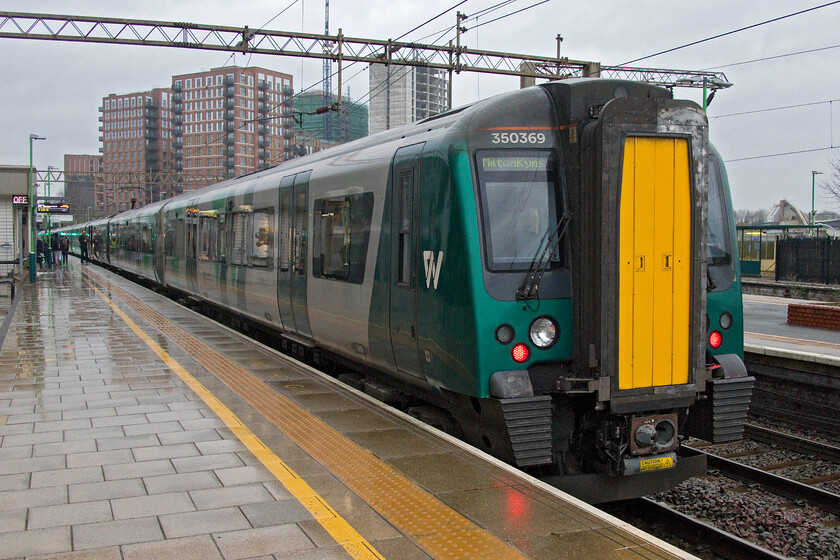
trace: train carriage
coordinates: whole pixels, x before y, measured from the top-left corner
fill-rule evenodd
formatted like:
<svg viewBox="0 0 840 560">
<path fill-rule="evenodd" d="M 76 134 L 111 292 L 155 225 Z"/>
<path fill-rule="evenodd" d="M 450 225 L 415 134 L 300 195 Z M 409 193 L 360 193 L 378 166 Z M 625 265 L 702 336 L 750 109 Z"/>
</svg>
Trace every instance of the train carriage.
<svg viewBox="0 0 840 560">
<path fill-rule="evenodd" d="M 742 361 L 740 286 L 732 254 L 731 207 L 720 159 L 709 147 L 705 113 L 694 103 L 674 99 L 668 89 L 620 80 L 586 79 L 550 83 L 504 94 L 449 112 L 109 219 L 108 233 L 124 248 L 132 236 L 145 242 L 140 269 L 136 251 L 110 264 L 145 276 L 151 261 L 159 283 L 253 322 L 297 355 L 336 364 L 354 383 L 377 397 L 400 403 L 415 415 L 510 463 L 540 472 L 546 480 L 593 502 L 655 492 L 704 469 L 701 461 L 678 456 L 680 439 L 691 430 L 716 432 L 715 388 L 731 387 L 741 396 L 749 383 Z M 743 425 L 740 416 L 727 425 Z"/>
</svg>

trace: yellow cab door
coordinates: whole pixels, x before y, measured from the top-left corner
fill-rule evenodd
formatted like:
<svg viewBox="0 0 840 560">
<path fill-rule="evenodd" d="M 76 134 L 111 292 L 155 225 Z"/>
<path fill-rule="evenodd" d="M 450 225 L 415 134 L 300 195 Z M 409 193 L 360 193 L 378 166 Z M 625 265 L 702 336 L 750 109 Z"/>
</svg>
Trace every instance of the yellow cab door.
<svg viewBox="0 0 840 560">
<path fill-rule="evenodd" d="M 619 389 L 632 389 L 688 383 L 689 367 L 689 350 L 691 234 L 691 189 L 688 140 L 684 138 L 632 136 L 625 139 L 620 196 L 619 267 L 619 309 L 618 353 Z"/>
</svg>

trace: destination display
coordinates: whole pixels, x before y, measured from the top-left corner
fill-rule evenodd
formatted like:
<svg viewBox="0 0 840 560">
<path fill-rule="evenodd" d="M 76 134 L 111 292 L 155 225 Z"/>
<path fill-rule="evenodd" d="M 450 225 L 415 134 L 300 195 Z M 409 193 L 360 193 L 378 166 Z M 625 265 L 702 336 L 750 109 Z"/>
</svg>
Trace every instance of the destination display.
<svg viewBox="0 0 840 560">
<path fill-rule="evenodd" d="M 549 158 L 549 155 L 535 155 L 533 156 L 494 156 L 480 157 L 481 161 L 482 171 L 488 172 L 501 171 L 546 171 Z"/>
</svg>

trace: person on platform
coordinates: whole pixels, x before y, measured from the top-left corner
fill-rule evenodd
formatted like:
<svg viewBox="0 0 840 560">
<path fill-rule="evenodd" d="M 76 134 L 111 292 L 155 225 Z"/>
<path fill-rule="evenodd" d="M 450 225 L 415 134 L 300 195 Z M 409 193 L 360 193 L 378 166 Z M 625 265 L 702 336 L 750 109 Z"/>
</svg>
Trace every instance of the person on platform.
<svg viewBox="0 0 840 560">
<path fill-rule="evenodd" d="M 88 252 L 89 238 L 87 234 L 83 232 L 79 238 L 81 257 L 81 264 L 85 264 L 89 259 Z"/>
<path fill-rule="evenodd" d="M 50 246 L 52 253 L 53 265 L 57 267 L 61 265 L 61 240 L 59 234 L 53 234 L 50 239 Z"/>
<path fill-rule="evenodd" d="M 61 248 L 61 258 L 62 266 L 66 267 L 68 259 L 69 251 L 69 239 L 65 236 L 60 236 Z"/>
<path fill-rule="evenodd" d="M 43 238 L 39 236 L 36 242 L 36 257 L 39 267 L 39 269 L 43 270 L 44 261 L 45 245 Z"/>
</svg>

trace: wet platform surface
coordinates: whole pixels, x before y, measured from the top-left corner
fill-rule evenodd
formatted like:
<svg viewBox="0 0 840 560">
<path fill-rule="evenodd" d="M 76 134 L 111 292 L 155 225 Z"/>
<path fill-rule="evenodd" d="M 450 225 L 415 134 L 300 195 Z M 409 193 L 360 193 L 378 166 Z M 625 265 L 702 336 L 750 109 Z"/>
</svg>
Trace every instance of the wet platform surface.
<svg viewBox="0 0 840 560">
<path fill-rule="evenodd" d="M 0 355 L 0 558 L 127 559 L 172 558 L 229 559 L 262 558 L 317 560 L 358 558 L 415 559 L 644 559 L 693 558 L 367 398 L 321 374 L 102 269 L 72 261 L 67 269 L 41 274 L 35 284 L 24 283 Z"/>
<path fill-rule="evenodd" d="M 792 303 L 816 303 L 812 301 L 757 295 L 744 295 L 745 335 L 745 343 L 749 351 L 785 356 L 830 364 L 840 367 L 840 330 L 822 329 L 787 324 L 787 306 Z"/>
</svg>

